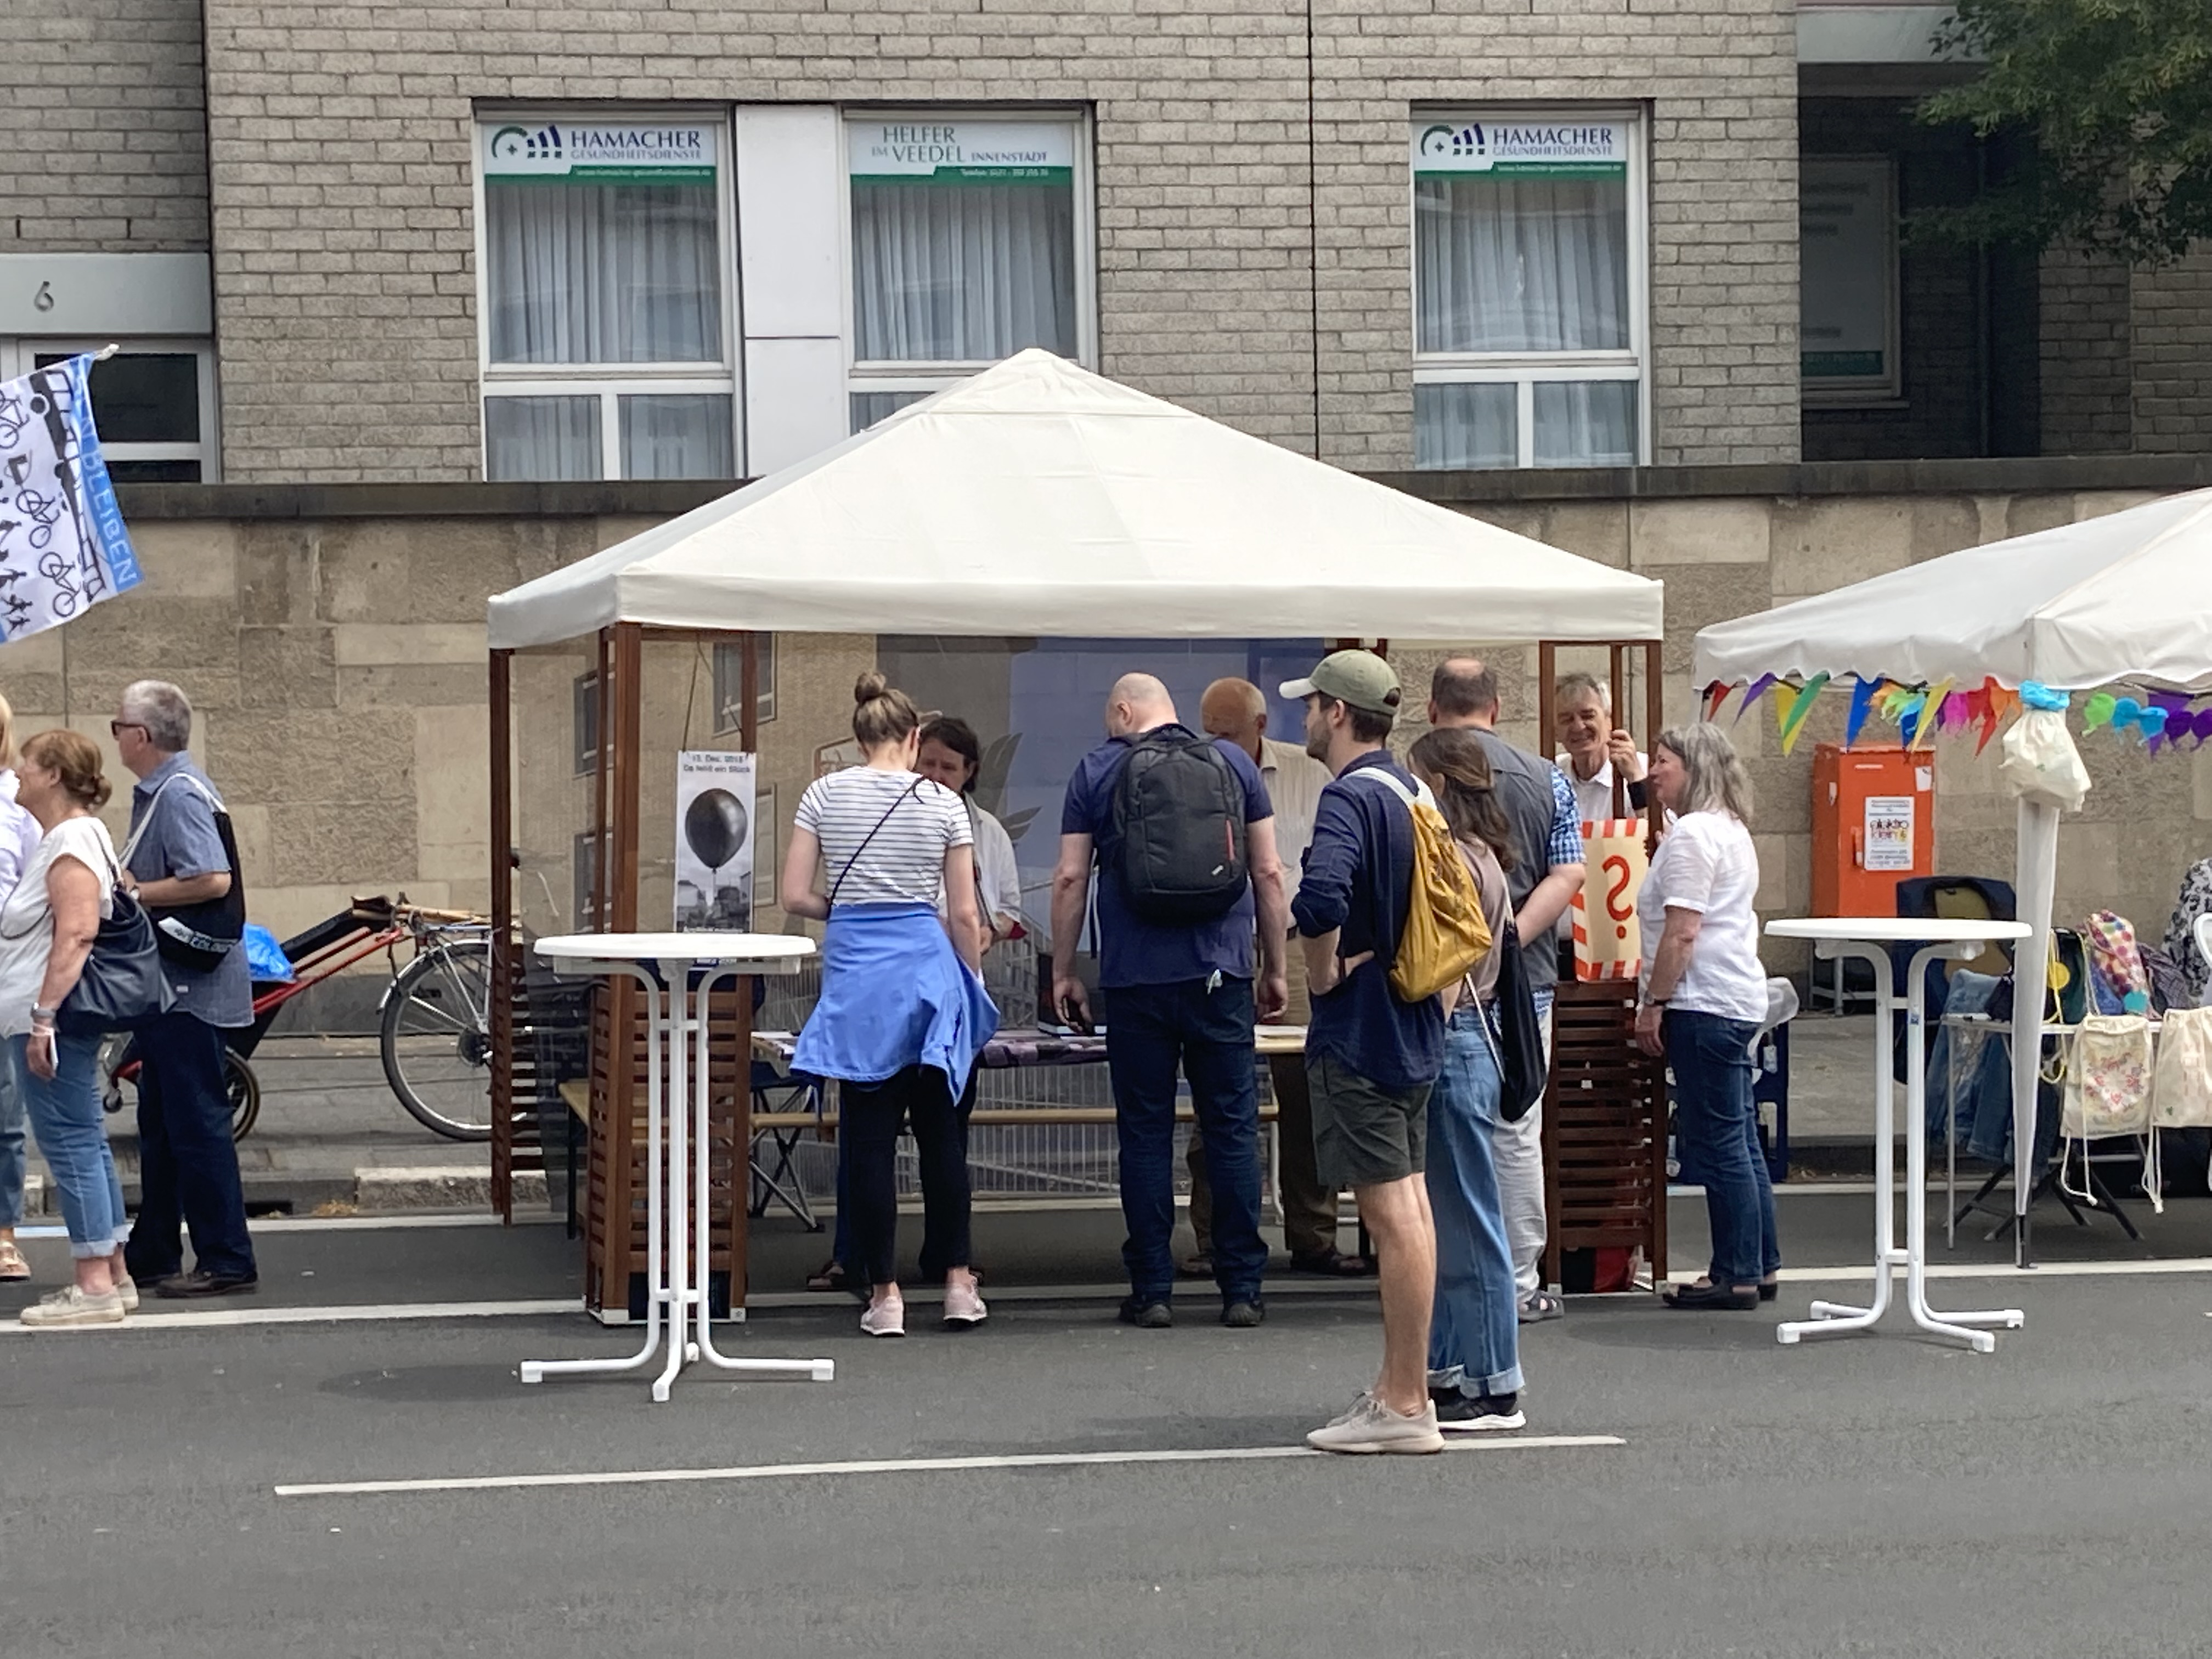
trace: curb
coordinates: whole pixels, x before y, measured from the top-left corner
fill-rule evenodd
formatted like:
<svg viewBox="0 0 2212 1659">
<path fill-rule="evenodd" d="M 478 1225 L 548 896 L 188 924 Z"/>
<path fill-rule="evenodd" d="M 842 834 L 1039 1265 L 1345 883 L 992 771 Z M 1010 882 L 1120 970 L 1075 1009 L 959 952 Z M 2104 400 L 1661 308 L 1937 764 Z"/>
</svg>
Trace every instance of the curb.
<svg viewBox="0 0 2212 1659">
<path fill-rule="evenodd" d="M 489 1213 L 492 1208 L 489 1170 L 473 1166 L 402 1166 L 290 1174 L 268 1171 L 246 1172 L 241 1176 L 245 1205 L 249 1215 L 472 1210 Z M 33 1170 L 25 1176 L 22 1212 L 26 1218 L 59 1219 L 59 1198 L 45 1171 Z M 543 1170 L 518 1170 L 512 1178 L 516 1210 L 546 1207 L 550 1199 Z M 135 1210 L 142 1201 L 142 1187 L 134 1171 L 121 1181 L 126 1206 Z"/>
</svg>

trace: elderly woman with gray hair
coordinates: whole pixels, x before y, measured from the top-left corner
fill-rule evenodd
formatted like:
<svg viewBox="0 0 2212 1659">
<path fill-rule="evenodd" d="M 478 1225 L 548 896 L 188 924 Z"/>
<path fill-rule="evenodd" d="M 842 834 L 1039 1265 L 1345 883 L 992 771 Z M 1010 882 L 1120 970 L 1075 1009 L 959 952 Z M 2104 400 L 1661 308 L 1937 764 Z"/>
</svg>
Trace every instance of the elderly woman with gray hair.
<svg viewBox="0 0 2212 1659">
<path fill-rule="evenodd" d="M 1743 766 L 1720 726 L 1702 723 L 1663 731 L 1654 741 L 1649 765 L 1650 785 L 1675 818 L 1652 859 L 1637 905 L 1646 947 L 1635 1030 L 1644 1052 L 1666 1057 L 1674 1073 L 1677 1150 L 1703 1174 L 1713 1251 L 1705 1278 L 1668 1291 L 1665 1300 L 1675 1309 L 1749 1310 L 1775 1296 L 1780 1261 L 1772 1192 L 1758 1135 L 1750 1046 L 1768 1007 L 1765 969 L 1757 953 L 1757 858 L 1748 824 L 1752 798 Z"/>
</svg>

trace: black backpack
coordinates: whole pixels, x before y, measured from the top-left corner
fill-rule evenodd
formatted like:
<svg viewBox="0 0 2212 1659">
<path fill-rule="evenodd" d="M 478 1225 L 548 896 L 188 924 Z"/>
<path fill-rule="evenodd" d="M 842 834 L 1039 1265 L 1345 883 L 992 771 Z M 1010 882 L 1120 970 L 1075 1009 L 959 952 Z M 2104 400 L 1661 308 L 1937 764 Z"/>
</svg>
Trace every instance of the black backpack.
<svg viewBox="0 0 2212 1659">
<path fill-rule="evenodd" d="M 1133 738 L 1117 778 L 1113 799 L 1113 821 L 1119 848 L 1115 868 L 1126 902 L 1139 919 L 1168 925 L 1201 922 L 1224 915 L 1249 890 L 1244 790 L 1238 776 L 1213 739 L 1169 725 Z"/>
</svg>

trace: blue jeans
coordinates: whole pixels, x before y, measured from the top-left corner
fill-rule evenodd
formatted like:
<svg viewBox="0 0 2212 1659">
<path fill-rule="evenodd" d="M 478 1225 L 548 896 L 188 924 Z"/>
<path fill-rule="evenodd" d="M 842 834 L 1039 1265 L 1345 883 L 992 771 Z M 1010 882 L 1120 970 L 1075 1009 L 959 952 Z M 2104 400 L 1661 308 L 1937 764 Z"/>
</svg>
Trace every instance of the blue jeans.
<svg viewBox="0 0 2212 1659">
<path fill-rule="evenodd" d="M 26 1170 L 26 1122 L 22 1093 L 11 1063 L 0 1063 L 0 1230 L 11 1230 L 21 1223 Z"/>
<path fill-rule="evenodd" d="M 1258 1299 L 1268 1252 L 1260 1236 L 1256 1069 L 1254 1060 L 1255 1000 L 1250 980 L 1223 977 L 1209 991 L 1206 979 L 1104 990 L 1107 1058 L 1116 1107 L 1121 1193 L 1127 1235 L 1122 1252 L 1134 1297 L 1145 1304 L 1170 1301 L 1175 1272 L 1171 1246 L 1174 1216 L 1172 1170 L 1178 1062 L 1189 1083 L 1213 1194 L 1212 1251 L 1216 1279 L 1225 1302 Z"/>
<path fill-rule="evenodd" d="M 31 1073 L 26 1058 L 27 1038 L 19 1036 L 9 1039 L 9 1069 L 21 1093 L 30 1126 L 56 1183 L 74 1258 L 88 1259 L 110 1256 L 130 1234 L 119 1181 L 106 1132 L 98 1082 L 99 1037 L 60 1036 L 56 1040 L 56 1075 L 45 1080 Z"/>
<path fill-rule="evenodd" d="M 1448 1029 L 1443 1067 L 1429 1097 L 1426 1180 L 1437 1239 L 1437 1274 L 1428 1358 L 1430 1386 L 1457 1389 L 1472 1396 L 1516 1394 L 1524 1381 L 1517 1356 L 1518 1297 L 1492 1157 L 1492 1135 L 1499 1120 L 1501 1078 L 1492 1033 L 1484 1012 L 1465 1004 L 1453 1012 Z"/>
<path fill-rule="evenodd" d="M 1675 1123 L 1678 1145 L 1704 1180 L 1711 1239 L 1711 1279 L 1717 1285 L 1747 1285 L 1779 1268 L 1780 1260 L 1773 1197 L 1766 1163 L 1759 1146 L 1749 1047 L 1757 1024 L 1705 1012 L 1669 1008 L 1663 1016 L 1664 1049 L 1675 1081 Z"/>
<path fill-rule="evenodd" d="M 137 1090 L 143 1203 L 128 1261 L 134 1277 L 152 1280 L 174 1275 L 182 1270 L 180 1223 L 188 1224 L 198 1269 L 224 1277 L 252 1278 L 256 1273 L 226 1091 L 223 1032 L 188 1013 L 172 1012 L 140 1031 L 136 1044 L 143 1062 Z"/>
</svg>

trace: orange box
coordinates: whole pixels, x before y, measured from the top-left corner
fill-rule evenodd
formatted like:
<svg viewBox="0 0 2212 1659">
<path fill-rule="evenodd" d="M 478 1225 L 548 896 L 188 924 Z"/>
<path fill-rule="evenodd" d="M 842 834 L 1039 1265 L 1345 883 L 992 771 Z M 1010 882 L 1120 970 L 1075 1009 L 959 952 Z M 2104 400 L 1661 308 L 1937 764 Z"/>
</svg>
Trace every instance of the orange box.
<svg viewBox="0 0 2212 1659">
<path fill-rule="evenodd" d="M 1815 749 L 1813 775 L 1812 910 L 1817 915 L 1887 916 L 1895 914 L 1895 888 L 1903 878 L 1933 875 L 1934 756 L 1892 745 L 1848 749 L 1824 742 Z"/>
</svg>

